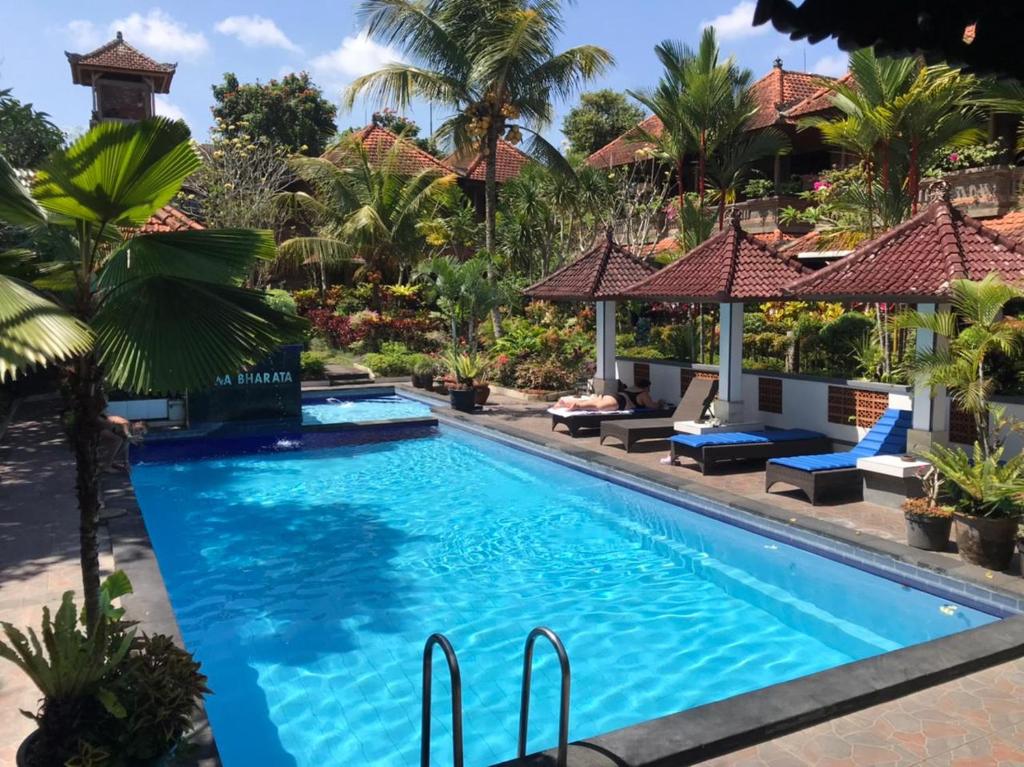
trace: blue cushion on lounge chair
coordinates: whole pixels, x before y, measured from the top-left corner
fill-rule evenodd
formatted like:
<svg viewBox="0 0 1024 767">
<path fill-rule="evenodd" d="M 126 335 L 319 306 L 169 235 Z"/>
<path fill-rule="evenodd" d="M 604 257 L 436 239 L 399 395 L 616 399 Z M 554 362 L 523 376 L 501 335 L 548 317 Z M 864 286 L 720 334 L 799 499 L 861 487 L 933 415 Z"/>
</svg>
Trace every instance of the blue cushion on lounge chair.
<svg viewBox="0 0 1024 767">
<path fill-rule="evenodd" d="M 856 468 L 857 458 L 885 455 L 902 454 L 906 449 L 907 432 L 912 422 L 911 411 L 890 408 L 884 412 L 869 431 L 853 449 L 848 452 L 772 459 L 768 462 L 808 472 L 849 468 Z"/>
<path fill-rule="evenodd" d="M 820 433 L 802 429 L 784 429 L 753 432 L 714 432 L 702 435 L 693 435 L 681 434 L 671 437 L 671 441 L 686 445 L 692 448 L 700 448 L 708 446 L 753 444 L 768 444 L 778 442 L 819 438 L 825 436 Z"/>
</svg>

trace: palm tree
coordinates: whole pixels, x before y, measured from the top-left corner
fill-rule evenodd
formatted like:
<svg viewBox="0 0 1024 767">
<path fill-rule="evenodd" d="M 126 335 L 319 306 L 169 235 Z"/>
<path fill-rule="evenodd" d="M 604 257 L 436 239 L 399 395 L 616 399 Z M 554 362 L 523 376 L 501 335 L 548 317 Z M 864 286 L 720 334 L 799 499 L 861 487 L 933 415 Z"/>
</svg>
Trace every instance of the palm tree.
<svg viewBox="0 0 1024 767">
<path fill-rule="evenodd" d="M 403 148 L 400 138 L 383 157 L 373 162 L 357 136 L 349 136 L 333 147 L 324 158 L 299 157 L 292 158 L 291 165 L 297 176 L 310 184 L 314 192 L 285 192 L 280 197 L 281 203 L 293 210 L 301 211 L 314 223 L 314 236 L 291 238 L 280 245 L 281 256 L 288 259 L 321 264 L 351 260 L 361 260 L 366 270 L 396 281 L 411 268 L 424 249 L 425 243 L 420 227 L 421 221 L 431 214 L 457 190 L 454 176 L 429 168 L 408 176 L 398 166 Z"/>
<path fill-rule="evenodd" d="M 157 117 L 134 125 L 107 123 L 95 127 L 67 148 L 51 155 L 36 174 L 31 192 L 18 182 L 8 163 L 0 157 L 0 219 L 10 225 L 35 228 L 69 279 L 67 291 L 52 294 L 12 276 L 0 276 L 0 379 L 15 375 L 31 366 L 59 362 L 63 365 L 69 436 L 76 464 L 84 602 L 92 631 L 99 613 L 98 515 L 99 511 L 98 450 L 107 386 L 137 392 L 180 391 L 210 385 L 217 376 L 258 362 L 283 341 L 294 335 L 305 325 L 270 308 L 263 294 L 240 287 L 255 262 L 272 260 L 275 251 L 272 233 L 237 229 L 192 231 L 131 236 L 131 232 L 176 195 L 183 181 L 199 167 L 200 159 L 184 124 Z M 68 246 L 54 254 L 52 244 L 61 240 Z"/>
<path fill-rule="evenodd" d="M 644 139 L 653 145 L 653 156 L 672 166 L 677 174 L 680 216 L 682 220 L 685 208 L 684 174 L 686 158 L 693 154 L 697 163 L 698 215 L 702 214 L 705 204 L 709 164 L 716 153 L 720 155 L 714 169 L 719 184 L 730 176 L 733 184 L 745 173 L 742 167 L 785 148 L 784 134 L 771 129 L 759 135 L 745 136 L 746 125 L 758 110 L 750 92 L 751 70 L 738 68 L 732 56 L 722 61 L 714 29 L 710 27 L 704 29 L 696 52 L 675 41 L 664 41 L 654 49 L 663 67 L 662 76 L 655 90 L 629 93 L 661 120 L 664 128 L 659 136 L 645 135 Z"/>
<path fill-rule="evenodd" d="M 526 150 L 540 162 L 569 171 L 567 163 L 556 148 L 539 133 L 552 120 L 552 98 L 566 98 L 613 63 L 612 55 L 600 47 L 585 44 L 555 53 L 555 41 L 562 28 L 561 0 L 379 0 L 362 0 L 361 13 L 370 35 L 386 45 L 399 45 L 411 63 L 395 62 L 353 81 L 344 98 L 350 107 L 359 95 L 368 93 L 377 100 L 405 108 L 416 96 L 452 108 L 455 112 L 443 122 L 436 134 L 439 139 L 450 140 L 459 152 L 481 156 L 485 165 L 485 249 L 492 255 L 496 244 L 497 185 L 496 177 L 498 144 L 500 137 L 517 144 L 525 132 L 532 137 Z M 496 333 L 500 335 L 500 317 L 492 313 Z"/>
<path fill-rule="evenodd" d="M 931 332 L 948 340 L 948 348 L 917 354 L 908 365 L 911 374 L 925 376 L 931 386 L 946 386 L 959 407 L 974 418 L 979 442 L 983 456 L 988 457 L 995 449 L 990 428 L 990 400 L 995 388 L 988 366 L 993 354 L 1017 355 L 1024 349 L 1024 323 L 1017 319 L 1004 317 L 1003 312 L 1010 301 L 1024 297 L 1024 291 L 1006 283 L 993 273 L 980 281 L 956 280 L 952 282 L 952 311 L 932 313 L 908 312 L 897 319 L 898 326 Z"/>
<path fill-rule="evenodd" d="M 499 299 L 499 292 L 488 276 L 489 261 L 480 256 L 461 262 L 450 256 L 438 256 L 418 265 L 415 277 L 432 287 L 434 298 L 439 308 L 449 321 L 453 353 L 457 349 L 460 338 L 460 327 L 465 323 L 467 345 L 471 355 L 475 355 L 477 348 L 476 328 L 479 321 L 486 316 Z"/>
</svg>

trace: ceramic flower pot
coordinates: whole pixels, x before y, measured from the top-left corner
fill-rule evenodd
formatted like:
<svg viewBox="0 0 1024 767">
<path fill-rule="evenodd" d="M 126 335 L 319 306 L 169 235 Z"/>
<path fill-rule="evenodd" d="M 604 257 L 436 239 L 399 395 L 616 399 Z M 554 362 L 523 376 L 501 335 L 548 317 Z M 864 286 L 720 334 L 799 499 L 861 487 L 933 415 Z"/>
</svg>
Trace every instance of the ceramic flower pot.
<svg viewBox="0 0 1024 767">
<path fill-rule="evenodd" d="M 482 407 L 487 401 L 491 391 L 489 385 L 485 384 L 475 384 L 475 404 Z"/>
<path fill-rule="evenodd" d="M 905 514 L 907 543 L 913 547 L 928 551 L 947 551 L 953 520 L 952 516 L 924 515 L 910 514 Z"/>
<path fill-rule="evenodd" d="M 954 513 L 956 540 L 960 555 L 967 562 L 998 571 L 1006 570 L 1009 566 L 1013 555 L 1018 523 L 1016 518 L 990 518 Z"/>
<path fill-rule="evenodd" d="M 474 411 L 476 407 L 476 390 L 473 388 L 466 388 L 462 389 L 450 388 L 449 393 L 451 407 L 455 410 L 470 413 Z"/>
</svg>

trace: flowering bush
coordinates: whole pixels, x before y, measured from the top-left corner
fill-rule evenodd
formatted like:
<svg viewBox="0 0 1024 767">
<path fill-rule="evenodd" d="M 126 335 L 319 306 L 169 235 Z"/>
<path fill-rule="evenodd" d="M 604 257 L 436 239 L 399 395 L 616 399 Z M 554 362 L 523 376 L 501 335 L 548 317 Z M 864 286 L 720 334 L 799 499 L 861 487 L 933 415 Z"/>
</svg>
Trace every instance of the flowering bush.
<svg viewBox="0 0 1024 767">
<path fill-rule="evenodd" d="M 555 391 L 571 389 L 580 375 L 581 367 L 578 363 L 574 365 L 566 365 L 555 358 L 527 360 L 521 363 L 516 370 L 514 380 L 515 386 L 521 389 Z"/>
<path fill-rule="evenodd" d="M 331 346 L 338 348 L 346 348 L 360 339 L 360 333 L 352 325 L 348 317 L 339 315 L 327 309 L 315 309 L 307 312 L 307 317 L 311 323 L 314 335 L 324 338 Z"/>
<path fill-rule="evenodd" d="M 951 148 L 947 147 L 939 150 L 931 159 L 925 172 L 926 176 L 937 177 L 946 173 L 973 168 L 984 167 L 997 164 L 1006 160 L 1006 150 L 1000 141 L 996 140 L 988 143 L 958 148 Z"/>
</svg>

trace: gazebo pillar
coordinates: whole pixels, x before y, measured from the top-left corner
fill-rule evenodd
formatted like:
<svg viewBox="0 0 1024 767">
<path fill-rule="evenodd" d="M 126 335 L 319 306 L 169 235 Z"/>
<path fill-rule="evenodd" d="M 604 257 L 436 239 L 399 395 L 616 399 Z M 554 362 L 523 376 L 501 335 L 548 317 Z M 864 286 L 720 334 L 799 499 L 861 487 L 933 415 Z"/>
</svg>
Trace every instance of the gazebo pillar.
<svg viewBox="0 0 1024 767">
<path fill-rule="evenodd" d="M 719 372 L 719 388 L 714 410 L 716 417 L 724 423 L 732 423 L 741 422 L 743 417 L 742 386 L 743 330 L 744 303 L 720 303 Z"/>
<path fill-rule="evenodd" d="M 595 394 L 615 394 L 618 390 L 618 381 L 616 371 L 616 301 L 605 300 L 596 302 L 596 323 L 597 327 L 596 350 L 596 369 L 593 382 Z"/>
<path fill-rule="evenodd" d="M 949 410 L 949 402 L 945 386 L 929 387 L 926 375 L 918 375 L 913 382 L 912 419 L 912 428 L 908 431 L 907 444 L 908 452 L 917 453 L 927 449 L 934 443 L 948 444 L 949 436 L 948 414 Z M 929 331 L 916 330 L 915 352 L 922 354 L 940 350 L 947 347 L 948 340 Z M 948 305 L 918 304 L 917 311 L 922 314 L 933 315 L 938 311 L 949 311 Z"/>
</svg>

